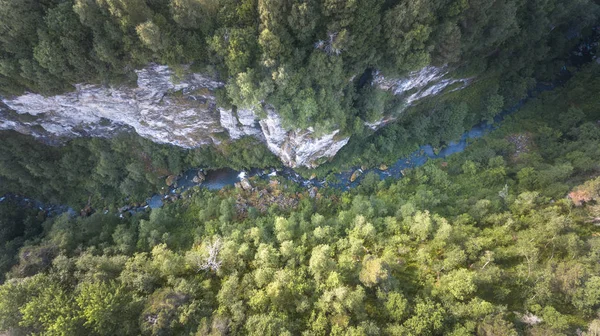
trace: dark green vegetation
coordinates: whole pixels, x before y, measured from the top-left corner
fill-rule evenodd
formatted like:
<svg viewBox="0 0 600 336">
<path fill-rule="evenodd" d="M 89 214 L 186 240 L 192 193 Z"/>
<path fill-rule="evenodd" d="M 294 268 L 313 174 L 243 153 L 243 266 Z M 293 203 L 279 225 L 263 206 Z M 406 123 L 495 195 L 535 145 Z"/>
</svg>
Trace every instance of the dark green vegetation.
<svg viewBox="0 0 600 336">
<path fill-rule="evenodd" d="M 192 167 L 249 169 L 255 167 L 273 167 L 281 163 L 256 139 L 246 138 L 236 142 L 223 145 L 218 148 L 208 147 L 191 150 L 184 150 L 177 147 L 157 144 L 133 134 L 125 133 L 111 139 L 91 138 L 71 140 L 66 145 L 57 147 L 45 145 L 30 137 L 13 132 L 0 132 L 0 195 L 10 192 L 37 198 L 45 202 L 57 204 L 68 204 L 78 210 L 90 201 L 93 206 L 100 207 L 114 205 L 121 206 L 126 203 L 142 202 L 148 197 L 166 187 L 165 180 L 167 176 L 181 173 L 184 169 Z"/>
<path fill-rule="evenodd" d="M 87 217 L 46 217 L 43 212 L 7 201 L 0 202 L 0 330 L 16 335 L 196 335 L 217 334 L 284 335 L 573 335 L 580 329 L 588 335 L 600 335 L 600 166 L 600 69 L 596 64 L 585 67 L 561 89 L 539 95 L 492 134 L 476 142 L 463 153 L 407 172 L 402 180 L 380 182 L 375 175 L 367 175 L 359 188 L 348 192 L 322 188 L 315 198 L 291 183 L 258 185 L 254 191 L 227 189 L 217 193 L 194 189 L 182 200 L 159 209 L 122 218 L 100 211 Z M 598 16 L 597 0 L 413 0 L 301 1 L 261 0 L 0 0 L 0 93 L 17 95 L 25 90 L 51 94 L 71 89 L 71 84 L 82 81 L 129 85 L 135 82 L 133 70 L 153 61 L 171 65 L 180 76 L 187 65 L 228 83 L 219 94 L 220 103 L 259 109 L 265 103 L 274 105 L 289 126 L 315 126 L 319 133 L 337 128 L 356 137 L 329 167 L 386 164 L 424 143 L 439 144 L 458 137 L 468 127 L 480 121 L 491 121 L 498 112 L 523 98 L 537 80 L 552 81 L 576 41 L 567 32 L 587 31 Z M 61 147 L 45 146 L 9 131 L 0 135 L 0 195 L 10 191 L 79 208 L 90 202 L 99 208 L 140 201 L 165 186 L 165 178 L 192 166 L 244 168 L 274 166 L 278 160 L 251 138 L 216 148 L 183 151 L 126 134 L 112 139 L 77 139 Z M 455 76 L 476 78 L 472 86 L 410 108 L 401 120 L 372 135 L 364 131 L 363 122 L 396 115 L 401 108 L 400 100 L 361 82 L 368 69 L 378 69 L 391 78 L 428 65 L 448 65 Z M 263 200 L 276 200 L 268 208 Z"/>
<path fill-rule="evenodd" d="M 192 64 L 192 70 L 211 74 L 227 83 L 222 103 L 230 102 L 239 107 L 256 108 L 265 103 L 273 104 L 289 126 L 315 126 L 318 132 L 340 128 L 347 134 L 361 132 L 363 121 L 373 121 L 385 114 L 393 115 L 400 105 L 390 96 L 359 83 L 366 69 L 378 69 L 388 76 L 401 75 L 429 64 L 438 66 L 448 64 L 461 77 L 495 74 L 500 89 L 489 89 L 490 112 L 523 96 L 536 77 L 549 81 L 563 64 L 560 60 L 576 41 L 569 41 L 567 32 L 578 32 L 598 18 L 598 3 L 591 0 L 428 0 L 410 1 L 388 0 L 289 0 L 14 0 L 0 2 L 0 93 L 17 94 L 26 89 L 48 94 L 69 90 L 75 82 L 132 83 L 135 76 L 133 70 L 152 61 L 172 65 L 180 74 L 184 69 L 181 64 Z M 451 114 L 469 114 L 462 106 L 454 106 Z"/>
<path fill-rule="evenodd" d="M 33 242 L 43 231 L 42 224 L 46 218 L 44 213 L 34 208 L 24 208 L 20 205 L 11 201 L 0 202 L 0 281 L 4 281 L 4 275 L 16 262 L 15 257 L 25 241 Z"/>
<path fill-rule="evenodd" d="M 517 105 L 523 99 L 527 97 L 520 88 L 518 95 L 512 96 L 509 92 L 515 90 L 514 83 L 500 81 L 497 74 L 490 73 L 477 78 L 466 88 L 431 98 L 409 108 L 395 121 L 390 123 L 376 132 L 361 132 L 354 134 L 350 141 L 331 161 L 323 164 L 315 170 L 317 175 L 325 176 L 332 171 L 346 170 L 358 166 L 376 167 L 382 164 L 392 164 L 399 158 L 407 156 L 424 144 L 430 144 L 438 150 L 450 141 L 457 140 L 474 125 L 484 122 L 493 123 L 494 117 L 507 108 Z M 566 85 L 573 90 L 568 100 L 558 100 L 553 102 L 565 110 L 573 111 L 568 106 L 577 106 L 582 101 L 593 101 L 590 97 L 598 94 L 600 87 L 596 82 L 585 82 L 584 76 L 598 75 L 597 67 L 584 65 L 580 68 L 585 74 L 557 85 Z M 559 128 L 570 127 L 577 118 L 568 113 L 549 117 L 546 111 L 538 111 L 542 122 L 554 122 L 553 126 Z M 543 94 L 543 99 L 547 99 L 555 94 L 553 92 Z M 534 80 L 524 87 L 533 89 Z M 572 67 L 573 72 L 579 71 Z M 308 174 L 316 173 L 312 170 Z M 546 82 L 546 87 L 551 84 Z"/>
<path fill-rule="evenodd" d="M 533 99 L 494 133 L 479 140 L 462 153 L 450 157 L 446 163 L 438 160 L 407 172 L 405 179 L 379 182 L 374 175 L 366 177 L 359 188 L 346 193 L 322 188 L 314 199 L 294 185 L 258 185 L 255 191 L 228 189 L 217 193 L 198 190 L 190 192 L 191 197 L 145 214 L 122 220 L 112 214 L 73 218 L 64 215 L 44 223 L 42 233 L 25 244 L 0 291 L 0 330 L 9 330 L 16 335 L 30 333 L 52 335 L 213 335 L 236 334 L 263 335 L 574 335 L 579 328 L 588 336 L 600 333 L 600 220 L 600 131 L 599 70 L 597 64 L 581 71 L 567 86 Z M 273 206 L 260 212 L 260 192 L 296 200 L 294 208 Z M 37 225 L 34 213 L 21 215 L 19 220 Z"/>
</svg>

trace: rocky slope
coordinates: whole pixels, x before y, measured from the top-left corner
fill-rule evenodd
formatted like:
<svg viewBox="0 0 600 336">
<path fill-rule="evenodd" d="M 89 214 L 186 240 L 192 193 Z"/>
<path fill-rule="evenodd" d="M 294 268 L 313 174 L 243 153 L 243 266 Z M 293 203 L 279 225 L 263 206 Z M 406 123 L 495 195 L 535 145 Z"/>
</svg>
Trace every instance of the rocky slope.
<svg viewBox="0 0 600 336">
<path fill-rule="evenodd" d="M 383 90 L 390 91 L 395 95 L 404 97 L 404 109 L 421 99 L 439 94 L 452 85 L 457 83 L 461 84 L 452 90 L 458 90 L 467 86 L 471 81 L 470 77 L 465 79 L 461 78 L 457 79 L 448 77 L 449 70 L 445 67 L 439 67 L 427 66 L 419 70 L 410 73 L 405 77 L 393 79 L 385 77 L 379 73 L 375 73 L 373 84 Z M 370 128 L 376 129 L 395 119 L 393 117 L 382 119 L 373 123 L 366 123 Z"/>
<path fill-rule="evenodd" d="M 137 87 L 109 87 L 100 85 L 78 84 L 73 92 L 47 97 L 31 93 L 16 97 L 1 99 L 4 105 L 0 105 L 0 129 L 11 129 L 52 142 L 79 136 L 110 136 L 121 129 L 133 129 L 139 134 L 154 141 L 190 148 L 208 144 L 218 144 L 223 140 L 240 138 L 244 136 L 254 136 L 264 141 L 270 150 L 279 157 L 285 165 L 292 167 L 304 166 L 311 167 L 318 165 L 320 159 L 334 156 L 348 141 L 348 137 L 340 136 L 338 131 L 316 137 L 312 128 L 304 130 L 287 130 L 282 127 L 281 119 L 273 108 L 267 107 L 266 119 L 260 120 L 253 111 L 224 109 L 216 106 L 214 90 L 224 85 L 199 74 L 190 74 L 175 82 L 172 71 L 167 66 L 151 65 L 137 72 Z M 396 80 L 386 79 L 379 75 L 375 77 L 373 84 L 399 95 L 406 95 L 406 105 L 426 96 L 439 93 L 449 85 L 462 80 L 445 79 L 446 68 L 427 67 Z M 382 120 L 369 126 L 376 128 L 386 122 Z"/>
</svg>

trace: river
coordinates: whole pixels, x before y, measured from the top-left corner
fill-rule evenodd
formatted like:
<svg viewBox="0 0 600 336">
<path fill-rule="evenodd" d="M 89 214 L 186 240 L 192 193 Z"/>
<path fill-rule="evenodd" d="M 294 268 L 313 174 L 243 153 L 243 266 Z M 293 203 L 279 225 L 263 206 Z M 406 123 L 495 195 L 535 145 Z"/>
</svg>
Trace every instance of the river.
<svg viewBox="0 0 600 336">
<path fill-rule="evenodd" d="M 166 200 L 172 200 L 177 198 L 184 192 L 196 187 L 206 188 L 210 190 L 217 190 L 234 185 L 243 179 L 255 177 L 266 180 L 279 177 L 292 181 L 308 189 L 315 187 L 319 188 L 330 187 L 342 190 L 348 190 L 357 187 L 367 173 L 374 173 L 381 179 L 391 178 L 395 179 L 402 178 L 404 170 L 424 165 L 430 159 L 446 158 L 450 155 L 464 151 L 472 140 L 480 138 L 494 130 L 503 121 L 505 117 L 519 110 L 526 101 L 542 92 L 551 90 L 562 84 L 572 76 L 565 64 L 556 83 L 552 84 L 546 84 L 540 83 L 531 91 L 527 97 L 514 106 L 502 112 L 494 118 L 494 124 L 489 124 L 484 122 L 476 125 L 462 135 L 460 140 L 448 143 L 436 154 L 431 145 L 424 145 L 408 156 L 398 159 L 395 163 L 384 170 L 373 168 L 364 171 L 358 167 L 335 175 L 337 182 L 329 183 L 324 180 L 306 179 L 290 168 L 278 169 L 254 169 L 247 171 L 238 171 L 226 168 L 222 169 L 205 171 L 201 169 L 191 169 L 181 174 L 165 194 L 155 194 L 148 198 L 145 205 L 140 207 L 122 207 L 119 212 L 128 212 L 132 213 L 145 211 L 149 208 L 158 208 L 163 206 Z M 600 26 L 595 28 L 595 34 L 584 40 L 573 50 L 568 61 L 569 66 L 579 67 L 595 59 L 594 50 L 600 39 Z M 65 206 L 48 205 L 22 196 L 11 194 L 0 197 L 0 202 L 10 199 L 14 199 L 24 206 L 32 206 L 46 211 L 52 216 L 64 212 L 75 214 L 73 210 Z M 195 183 L 194 179 L 199 171 L 203 171 L 206 177 L 202 183 Z M 351 178 L 355 173 L 355 179 Z"/>
<path fill-rule="evenodd" d="M 159 208 L 163 206 L 166 200 L 174 200 L 184 192 L 197 187 L 206 188 L 210 190 L 217 190 L 234 185 L 243 179 L 256 177 L 265 180 L 281 177 L 294 182 L 308 189 L 315 187 L 319 188 L 330 187 L 342 190 L 348 190 L 358 186 L 366 174 L 374 173 L 381 179 L 391 178 L 396 179 L 403 177 L 403 170 L 424 165 L 430 159 L 444 158 L 450 155 L 464 151 L 469 144 L 469 140 L 480 138 L 491 131 L 507 116 L 518 110 L 527 99 L 523 99 L 520 103 L 496 116 L 494 125 L 483 123 L 477 125 L 463 134 L 460 140 L 448 143 L 436 154 L 431 145 L 424 145 L 410 155 L 399 159 L 385 170 L 375 168 L 364 170 L 358 167 L 344 172 L 335 174 L 336 182 L 330 184 L 324 180 L 306 179 L 290 168 L 278 169 L 254 169 L 247 171 L 238 171 L 227 168 L 205 171 L 201 169 L 190 169 L 179 176 L 165 194 L 155 194 L 148 198 L 145 206 L 135 207 L 123 206 L 119 212 L 128 212 L 132 213 L 146 211 L 147 208 Z M 12 194 L 0 198 L 0 203 L 6 199 L 13 199 L 23 206 L 37 207 L 41 210 L 47 210 L 52 216 L 66 211 L 75 214 L 73 210 L 65 206 L 47 205 L 35 200 Z M 538 85 L 537 89 L 529 95 L 533 96 L 541 91 L 551 90 L 553 86 Z M 202 170 L 206 177 L 202 183 L 195 183 L 194 178 Z M 352 181 L 352 175 L 356 173 L 357 177 Z"/>
<path fill-rule="evenodd" d="M 527 97 L 510 108 L 503 111 L 494 118 L 494 124 L 483 122 L 473 127 L 462 135 L 460 140 L 447 143 L 436 155 L 432 145 L 424 145 L 410 155 L 399 159 L 392 165 L 385 170 L 374 168 L 363 171 L 358 167 L 349 170 L 335 175 L 337 182 L 329 183 L 324 180 L 308 179 L 304 178 L 290 168 L 266 171 L 261 169 L 256 169 L 248 171 L 237 171 L 230 169 L 222 169 L 205 172 L 206 180 L 200 185 L 192 181 L 200 169 L 192 169 L 181 175 L 177 181 L 177 188 L 170 189 L 170 194 L 178 194 L 191 188 L 201 186 L 211 190 L 215 190 L 234 185 L 244 178 L 258 177 L 262 179 L 270 179 L 279 176 L 297 183 L 307 188 L 314 188 L 331 187 L 343 190 L 348 190 L 359 185 L 366 174 L 374 173 L 381 179 L 391 178 L 395 179 L 402 178 L 404 170 L 424 165 L 428 160 L 433 159 L 445 158 L 450 155 L 464 151 L 472 140 L 480 138 L 494 130 L 507 116 L 519 110 L 527 101 L 543 92 L 552 90 L 557 86 L 563 85 L 572 75 L 567 69 L 567 65 L 578 68 L 596 59 L 594 52 L 600 38 L 600 26 L 594 28 L 594 34 L 580 42 L 571 53 L 556 82 L 551 84 L 538 83 L 536 87 L 530 91 Z M 148 200 L 149 207 L 154 208 L 161 207 L 164 199 L 169 196 L 155 195 Z M 354 181 L 351 177 L 356 173 Z"/>
<path fill-rule="evenodd" d="M 451 155 L 464 151 L 472 140 L 482 137 L 495 129 L 504 118 L 518 110 L 529 98 L 526 98 L 511 108 L 504 111 L 495 117 L 494 124 L 482 123 L 475 126 L 461 136 L 460 140 L 448 143 L 436 154 L 432 145 L 424 145 L 410 155 L 399 159 L 385 170 L 375 168 L 364 170 L 358 167 L 339 173 L 335 174 L 335 182 L 331 183 L 324 180 L 312 179 L 306 179 L 292 169 L 288 168 L 280 169 L 255 169 L 248 171 L 238 171 L 226 168 L 222 169 L 205 171 L 206 179 L 201 183 L 194 183 L 193 179 L 201 169 L 190 169 L 180 176 L 167 195 L 155 195 L 147 200 L 150 208 L 157 208 L 163 205 L 163 199 L 168 199 L 170 195 L 179 194 L 194 187 L 202 187 L 211 190 L 218 190 L 228 186 L 232 186 L 244 179 L 256 177 L 266 180 L 279 177 L 292 181 L 306 188 L 314 188 L 330 187 L 342 190 L 349 190 L 358 186 L 368 173 L 374 173 L 381 179 L 391 178 L 395 179 L 402 178 L 404 170 L 421 166 L 431 159 L 445 158 Z M 529 95 L 533 97 L 543 91 L 551 90 L 555 86 L 539 84 Z M 351 180 L 354 173 L 355 179 Z"/>
</svg>

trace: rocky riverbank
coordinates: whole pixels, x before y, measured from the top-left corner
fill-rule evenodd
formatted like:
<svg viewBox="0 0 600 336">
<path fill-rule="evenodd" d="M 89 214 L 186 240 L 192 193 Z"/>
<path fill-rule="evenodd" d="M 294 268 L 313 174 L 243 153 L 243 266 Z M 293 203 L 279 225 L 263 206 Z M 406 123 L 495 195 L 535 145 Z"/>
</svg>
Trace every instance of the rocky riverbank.
<svg viewBox="0 0 600 336">
<path fill-rule="evenodd" d="M 305 129 L 289 129 L 285 127 L 276 109 L 266 103 L 260 117 L 255 111 L 244 109 L 231 109 L 218 106 L 215 91 L 223 87 L 223 83 L 201 74 L 188 72 L 184 77 L 175 79 L 175 74 L 168 66 L 152 64 L 136 71 L 137 83 L 135 87 L 122 86 L 112 87 L 94 84 L 76 84 L 73 92 L 47 97 L 38 94 L 30 93 L 15 97 L 0 97 L 0 130 L 13 130 L 36 137 L 48 143 L 55 144 L 74 137 L 111 137 L 117 132 L 134 131 L 140 135 L 158 143 L 167 143 L 186 148 L 220 144 L 225 141 L 234 141 L 246 136 L 257 137 L 288 167 L 315 167 L 324 160 L 332 157 L 347 144 L 349 137 L 336 130 L 326 134 L 316 134 L 312 127 Z M 371 84 L 404 98 L 406 107 L 424 97 L 439 94 L 448 86 L 457 82 L 468 84 L 467 80 L 448 78 L 448 69 L 429 66 L 397 79 L 385 78 L 378 73 Z M 367 126 L 377 128 L 394 119 L 386 117 Z"/>
</svg>

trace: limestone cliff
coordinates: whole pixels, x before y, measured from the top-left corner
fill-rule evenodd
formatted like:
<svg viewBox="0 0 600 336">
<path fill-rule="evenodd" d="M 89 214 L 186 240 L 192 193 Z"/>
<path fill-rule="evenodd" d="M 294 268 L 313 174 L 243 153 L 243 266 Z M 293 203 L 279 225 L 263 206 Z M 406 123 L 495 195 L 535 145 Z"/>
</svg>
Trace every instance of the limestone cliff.
<svg viewBox="0 0 600 336">
<path fill-rule="evenodd" d="M 266 107 L 266 117 L 261 121 L 253 111 L 243 109 L 233 110 L 217 107 L 214 90 L 224 85 L 203 75 L 191 73 L 175 81 L 172 71 L 167 66 L 150 65 L 137 71 L 137 87 L 114 87 L 92 84 L 77 84 L 73 92 L 47 97 L 31 93 L 15 97 L 2 99 L 4 106 L 0 106 L 0 129 L 11 129 L 40 138 L 48 142 L 54 142 L 78 136 L 91 136 L 108 137 L 121 130 L 132 129 L 142 136 L 160 143 L 167 143 L 188 148 L 211 144 L 217 144 L 228 139 L 238 139 L 244 136 L 252 136 L 264 141 L 270 150 L 280 158 L 284 164 L 290 167 L 306 166 L 314 167 L 325 158 L 333 157 L 350 139 L 340 135 L 338 129 L 329 134 L 316 136 L 312 128 L 289 130 L 283 128 L 280 117 L 272 107 Z M 405 101 L 408 106 L 420 98 L 438 93 L 458 80 L 444 79 L 446 72 L 445 68 L 426 67 L 401 79 L 391 80 L 377 75 L 372 84 L 400 95 L 406 95 Z M 384 124 L 383 120 L 369 125 L 374 128 Z"/>
<path fill-rule="evenodd" d="M 390 91 L 395 95 L 403 97 L 404 108 L 408 107 L 421 99 L 439 94 L 453 84 L 460 83 L 454 90 L 461 89 L 468 85 L 472 79 L 467 78 L 465 79 L 461 78 L 457 79 L 448 77 L 449 70 L 445 67 L 427 66 L 419 70 L 411 72 L 405 76 L 400 78 L 387 78 L 379 73 L 375 73 L 373 84 L 383 90 Z M 395 119 L 394 117 L 387 117 L 372 123 L 365 124 L 374 130 Z"/>
</svg>

